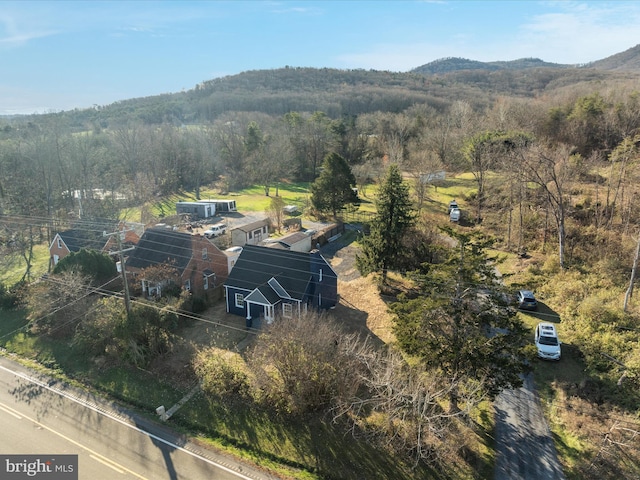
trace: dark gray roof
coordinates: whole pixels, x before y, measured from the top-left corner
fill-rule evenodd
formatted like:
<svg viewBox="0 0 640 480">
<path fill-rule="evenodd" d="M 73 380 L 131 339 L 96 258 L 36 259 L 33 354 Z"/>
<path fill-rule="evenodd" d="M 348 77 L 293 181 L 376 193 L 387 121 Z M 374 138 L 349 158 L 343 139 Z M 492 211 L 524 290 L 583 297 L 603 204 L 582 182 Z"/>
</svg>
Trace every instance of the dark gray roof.
<svg viewBox="0 0 640 480">
<path fill-rule="evenodd" d="M 70 252 L 76 253 L 83 248 L 89 250 L 102 250 L 108 239 L 109 238 L 103 236 L 102 232 L 91 230 L 71 229 L 58 233 L 58 234 L 66 245 Z"/>
<path fill-rule="evenodd" d="M 145 231 L 143 235 L 132 253 L 127 260 L 127 266 L 141 269 L 162 264 L 170 264 L 182 272 L 189 262 L 192 256 L 192 240 L 191 235 L 187 233 L 177 232 L 164 228 L 153 228 Z"/>
<path fill-rule="evenodd" d="M 336 275 L 323 257 L 318 253 L 297 252 L 250 245 L 245 245 L 226 281 L 225 285 L 252 291 L 257 287 L 266 286 L 271 278 L 275 278 L 291 297 L 299 300 L 303 298 L 312 274 L 311 262 L 323 262 L 327 267 L 323 274 L 330 275 Z"/>
</svg>

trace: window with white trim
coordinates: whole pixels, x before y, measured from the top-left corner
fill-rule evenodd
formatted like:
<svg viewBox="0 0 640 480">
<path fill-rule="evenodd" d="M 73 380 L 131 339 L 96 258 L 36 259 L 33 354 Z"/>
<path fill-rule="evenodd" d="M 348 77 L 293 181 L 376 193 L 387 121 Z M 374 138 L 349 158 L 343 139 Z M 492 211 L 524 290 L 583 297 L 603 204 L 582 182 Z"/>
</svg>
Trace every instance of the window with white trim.
<svg viewBox="0 0 640 480">
<path fill-rule="evenodd" d="M 203 288 L 204 290 L 208 290 L 209 286 L 209 278 L 205 273 L 203 276 Z"/>
<path fill-rule="evenodd" d="M 205 260 L 208 258 L 208 254 L 207 249 L 206 247 L 202 249 L 202 259 Z"/>
<path fill-rule="evenodd" d="M 293 305 L 289 303 L 283 303 L 282 308 L 283 306 L 283 317 L 286 318 L 291 318 L 293 315 Z"/>
<path fill-rule="evenodd" d="M 62 248 L 62 241 L 59 237 L 57 240 L 57 244 L 58 248 Z"/>
<path fill-rule="evenodd" d="M 239 293 L 236 293 L 235 296 L 235 306 L 240 308 L 244 307 L 244 298 L 243 294 Z"/>
<path fill-rule="evenodd" d="M 191 286 L 190 279 L 184 282 L 184 289 L 187 291 L 191 291 Z"/>
</svg>

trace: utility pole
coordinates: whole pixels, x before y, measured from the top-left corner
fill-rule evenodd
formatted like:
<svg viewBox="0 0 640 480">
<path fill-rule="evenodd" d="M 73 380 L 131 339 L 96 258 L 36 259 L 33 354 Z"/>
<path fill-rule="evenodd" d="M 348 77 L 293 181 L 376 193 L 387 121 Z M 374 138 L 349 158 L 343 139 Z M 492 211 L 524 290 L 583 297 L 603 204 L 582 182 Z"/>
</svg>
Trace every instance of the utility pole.
<svg viewBox="0 0 640 480">
<path fill-rule="evenodd" d="M 121 267 L 121 271 L 124 289 L 124 300 L 126 313 L 128 319 L 130 315 L 130 295 L 129 291 L 125 265 L 126 261 L 125 257 L 123 253 L 134 250 L 134 247 L 129 248 L 123 250 L 122 245 L 122 237 L 127 230 L 123 230 L 110 233 L 104 233 L 103 236 L 114 236 L 116 240 L 118 250 L 114 252 L 110 252 L 110 255 L 119 255 Z"/>
</svg>

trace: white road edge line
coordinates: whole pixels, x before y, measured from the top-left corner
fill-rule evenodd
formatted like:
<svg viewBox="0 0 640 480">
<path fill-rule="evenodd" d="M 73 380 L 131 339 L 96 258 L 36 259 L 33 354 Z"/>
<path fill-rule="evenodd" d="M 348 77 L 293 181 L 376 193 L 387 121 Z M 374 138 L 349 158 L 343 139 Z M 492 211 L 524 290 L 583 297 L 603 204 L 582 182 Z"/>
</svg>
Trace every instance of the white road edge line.
<svg viewBox="0 0 640 480">
<path fill-rule="evenodd" d="M 252 477 L 249 477 L 242 474 L 221 464 L 202 456 L 188 450 L 165 439 L 148 432 L 137 427 L 92 405 L 64 392 L 53 388 L 41 381 L 33 378 L 0 365 L 1 369 L 13 375 L 28 381 L 44 388 L 56 394 L 66 398 L 112 420 L 117 422 L 154 440 L 156 440 L 170 447 L 183 452 L 191 456 L 223 470 L 244 480 L 256 480 Z"/>
</svg>

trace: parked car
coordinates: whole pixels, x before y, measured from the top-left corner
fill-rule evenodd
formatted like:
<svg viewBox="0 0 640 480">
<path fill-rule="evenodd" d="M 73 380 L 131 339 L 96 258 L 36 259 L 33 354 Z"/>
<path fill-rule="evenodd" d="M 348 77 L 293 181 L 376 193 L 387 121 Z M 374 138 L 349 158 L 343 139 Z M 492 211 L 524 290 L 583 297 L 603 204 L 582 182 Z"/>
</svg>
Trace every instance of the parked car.
<svg viewBox="0 0 640 480">
<path fill-rule="evenodd" d="M 517 295 L 518 308 L 525 310 L 533 310 L 533 311 L 537 310 L 537 301 L 532 291 L 526 290 L 520 290 Z"/>
<path fill-rule="evenodd" d="M 459 209 L 459 205 L 457 204 L 456 200 L 453 200 L 449 202 L 448 213 L 451 214 L 452 210 L 457 209 Z"/>
<path fill-rule="evenodd" d="M 541 322 L 536 326 L 535 333 L 535 343 L 539 358 L 553 360 L 560 360 L 561 356 L 561 342 L 559 341 L 555 325 L 551 323 Z"/>
<path fill-rule="evenodd" d="M 226 225 L 224 224 L 219 224 L 211 227 L 204 232 L 204 236 L 208 238 L 214 238 L 223 234 L 226 232 Z"/>
<path fill-rule="evenodd" d="M 459 222 L 461 217 L 461 210 L 457 208 L 451 210 L 449 215 L 450 217 L 450 221 L 455 222 Z"/>
</svg>

